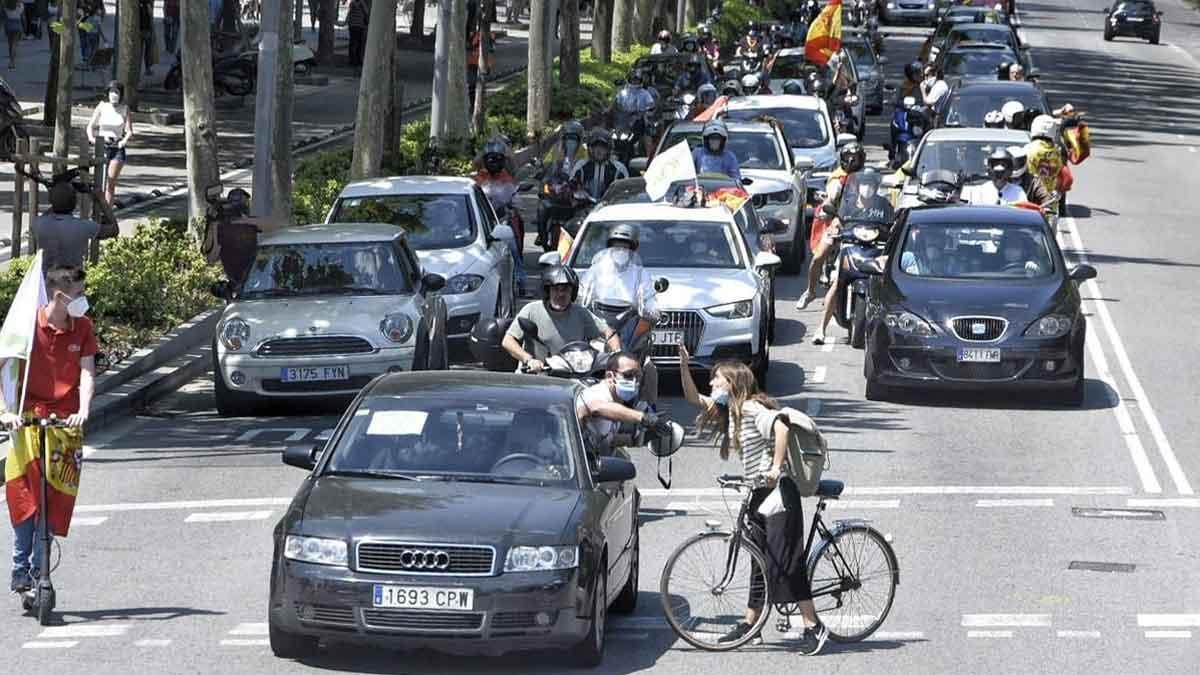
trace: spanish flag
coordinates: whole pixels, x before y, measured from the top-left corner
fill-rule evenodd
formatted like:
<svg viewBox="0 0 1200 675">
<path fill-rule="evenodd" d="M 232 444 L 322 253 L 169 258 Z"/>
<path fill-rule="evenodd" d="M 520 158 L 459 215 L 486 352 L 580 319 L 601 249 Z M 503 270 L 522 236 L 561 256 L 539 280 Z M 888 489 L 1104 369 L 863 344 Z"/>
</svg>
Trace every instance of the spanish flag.
<svg viewBox="0 0 1200 675">
<path fill-rule="evenodd" d="M 743 189 L 738 187 L 723 187 L 710 192 L 706 196 L 706 206 L 712 207 L 714 206 L 723 205 L 732 212 L 736 212 L 750 197 L 749 193 Z"/>
<path fill-rule="evenodd" d="M 831 0 L 812 23 L 808 31 L 805 44 L 805 57 L 809 62 L 823 66 L 829 61 L 830 56 L 841 48 L 842 42 L 842 0 Z"/>
<path fill-rule="evenodd" d="M 557 251 L 562 261 L 566 261 L 574 242 L 574 237 L 564 228 L 560 229 Z"/>
</svg>

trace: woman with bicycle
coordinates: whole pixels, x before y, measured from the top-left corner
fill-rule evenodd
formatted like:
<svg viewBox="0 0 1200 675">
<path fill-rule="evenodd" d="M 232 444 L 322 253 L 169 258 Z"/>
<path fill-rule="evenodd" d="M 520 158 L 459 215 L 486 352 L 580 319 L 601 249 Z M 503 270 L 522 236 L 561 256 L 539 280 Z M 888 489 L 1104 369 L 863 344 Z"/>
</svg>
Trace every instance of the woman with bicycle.
<svg viewBox="0 0 1200 675">
<path fill-rule="evenodd" d="M 728 361 L 713 366 L 710 380 L 711 396 L 700 395 L 690 371 L 690 355 L 682 342 L 679 346 L 681 381 L 685 398 L 701 409 L 696 421 L 699 433 L 712 427 L 719 442 L 721 460 L 728 460 L 732 450 L 736 450 L 742 459 L 745 481 L 762 481 L 752 494 L 749 506 L 752 521 L 758 525 L 751 529 L 755 543 L 767 556 L 765 576 L 773 604 L 797 603 L 805 625 L 798 650 L 807 655 L 818 654 L 830 633 L 817 618 L 805 565 L 801 500 L 794 482 L 781 472 L 787 455 L 788 427 L 786 421 L 769 413 L 780 408 L 775 401 L 759 389 L 752 370 L 743 363 Z M 763 572 L 752 563 L 750 597 L 745 618 L 717 642 L 739 642 L 757 623 L 764 606 Z M 761 516 L 759 508 L 777 486 L 781 489 L 786 510 L 770 517 Z"/>
</svg>

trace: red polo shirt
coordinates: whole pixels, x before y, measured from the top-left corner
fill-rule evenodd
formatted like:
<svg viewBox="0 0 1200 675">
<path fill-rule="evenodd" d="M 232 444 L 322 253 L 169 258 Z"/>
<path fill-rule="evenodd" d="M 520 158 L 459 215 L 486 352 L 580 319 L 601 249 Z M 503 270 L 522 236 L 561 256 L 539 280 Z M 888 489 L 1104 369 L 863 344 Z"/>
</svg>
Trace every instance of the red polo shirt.
<svg viewBox="0 0 1200 675">
<path fill-rule="evenodd" d="M 28 366 L 29 372 L 25 411 L 40 416 L 54 414 L 64 418 L 79 411 L 79 388 L 82 358 L 93 356 L 97 353 L 98 347 L 91 320 L 85 316 L 77 319 L 70 319 L 67 330 L 59 330 L 48 323 L 48 307 L 43 307 L 38 313 L 32 353 Z"/>
</svg>

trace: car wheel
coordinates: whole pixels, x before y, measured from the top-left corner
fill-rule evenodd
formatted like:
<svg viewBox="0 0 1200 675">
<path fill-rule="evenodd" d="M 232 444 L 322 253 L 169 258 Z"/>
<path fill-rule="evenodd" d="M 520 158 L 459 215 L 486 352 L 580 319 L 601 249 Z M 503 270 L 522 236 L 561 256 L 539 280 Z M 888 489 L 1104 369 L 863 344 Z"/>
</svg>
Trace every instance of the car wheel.
<svg viewBox="0 0 1200 675">
<path fill-rule="evenodd" d="M 855 297 L 853 314 L 850 326 L 850 343 L 853 348 L 858 349 L 863 349 L 865 345 L 866 313 L 866 300 Z"/>
<path fill-rule="evenodd" d="M 612 611 L 626 615 L 633 614 L 636 609 L 638 597 L 640 554 L 640 529 L 635 522 L 634 539 L 630 554 L 631 558 L 629 574 L 625 584 L 613 604 Z"/>
<path fill-rule="evenodd" d="M 868 349 L 864 362 L 864 375 L 866 379 L 865 392 L 865 398 L 870 401 L 882 401 L 888 398 L 889 391 L 887 386 L 881 383 L 876 379 L 874 371 L 874 357 Z"/>
<path fill-rule="evenodd" d="M 582 666 L 592 668 L 599 666 L 603 659 L 603 652 L 606 635 L 605 628 L 605 623 L 607 616 L 607 562 L 602 559 L 597 574 L 596 591 L 593 595 L 593 616 L 586 636 L 574 653 L 575 660 Z"/>
<path fill-rule="evenodd" d="M 752 370 L 760 390 L 766 391 L 767 375 L 770 363 L 769 350 L 769 343 L 764 339 L 761 344 L 757 363 L 755 365 Z"/>
<path fill-rule="evenodd" d="M 258 405 L 258 400 L 255 395 L 237 391 L 230 389 L 226 383 L 218 359 L 215 343 L 212 347 L 213 359 L 213 374 L 215 406 L 220 417 L 236 417 L 253 415 Z"/>
<path fill-rule="evenodd" d="M 269 620 L 269 644 L 274 655 L 279 658 L 296 659 L 311 655 L 316 652 L 318 644 L 316 638 L 286 632 L 276 626 L 274 622 Z"/>
<path fill-rule="evenodd" d="M 804 235 L 803 228 L 798 225 L 796 233 L 791 244 L 791 248 L 787 257 L 784 261 L 784 270 L 789 274 L 799 275 L 802 271 L 807 243 L 807 239 Z M 795 222 L 799 223 L 803 222 L 803 216 L 804 210 L 802 205 L 797 214 Z"/>
</svg>

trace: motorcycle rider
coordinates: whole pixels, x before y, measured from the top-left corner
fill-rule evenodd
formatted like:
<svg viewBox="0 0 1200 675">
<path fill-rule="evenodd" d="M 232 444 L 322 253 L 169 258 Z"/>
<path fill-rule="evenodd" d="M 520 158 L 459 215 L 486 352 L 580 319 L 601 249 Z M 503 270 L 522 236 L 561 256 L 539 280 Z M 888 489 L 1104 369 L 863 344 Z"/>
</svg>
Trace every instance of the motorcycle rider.
<svg viewBox="0 0 1200 675">
<path fill-rule="evenodd" d="M 742 91 L 744 96 L 753 96 L 753 95 L 769 93 L 769 90 L 765 92 L 761 81 L 758 75 L 751 73 L 743 76 L 741 80 Z"/>
<path fill-rule="evenodd" d="M 586 161 L 577 164 L 571 179 L 596 200 L 600 200 L 611 184 L 616 180 L 629 177 L 628 169 L 620 162 L 611 156 L 611 134 L 607 129 L 595 128 L 589 134 L 587 145 L 588 157 Z"/>
<path fill-rule="evenodd" d="M 1010 129 L 1027 129 L 1026 114 L 1026 108 L 1022 102 L 1013 100 L 1004 103 L 1000 111 L 1003 121 L 1004 127 Z"/>
<path fill-rule="evenodd" d="M 816 345 L 824 345 L 826 341 L 826 330 L 838 306 L 841 295 L 838 290 L 845 290 L 844 286 L 839 288 L 838 277 L 838 268 L 836 264 L 832 276 L 828 281 L 829 285 L 824 298 L 824 304 L 819 326 L 812 343 Z M 874 184 L 867 182 L 859 183 L 859 189 L 865 191 L 855 195 L 846 195 L 844 189 L 838 188 L 837 205 L 840 211 L 841 201 L 848 198 L 860 200 L 858 206 L 867 207 L 867 200 L 876 197 L 867 191 Z M 824 265 L 824 257 L 836 254 L 836 243 L 834 239 L 841 225 L 840 221 L 835 219 L 821 239 L 823 248 L 828 241 L 828 250 L 824 253 L 819 271 Z M 848 171 L 848 174 L 864 170 L 865 154 L 862 162 L 858 162 L 858 154 L 864 152 L 860 145 L 849 163 L 851 168 L 858 167 L 852 171 Z M 815 253 L 812 265 L 817 266 L 817 257 Z M 848 148 L 856 143 L 845 146 Z"/>
<path fill-rule="evenodd" d="M 937 110 L 941 102 L 949 93 L 949 87 L 940 71 L 932 65 L 927 65 L 924 70 L 924 78 L 921 83 L 920 88 L 924 103 L 934 110 Z"/>
<path fill-rule="evenodd" d="M 755 58 L 763 56 L 764 46 L 762 42 L 760 31 L 752 21 L 746 35 L 739 42 L 735 52 L 735 56 L 740 58 L 745 57 Z"/>
<path fill-rule="evenodd" d="M 899 106 L 904 99 L 910 96 L 917 97 L 920 95 L 919 87 L 921 83 L 922 75 L 922 64 L 917 60 L 905 65 L 904 69 L 905 77 L 903 81 L 898 88 L 894 105 Z"/>
<path fill-rule="evenodd" d="M 989 157 L 987 162 L 990 181 L 964 188 L 962 196 L 971 204 L 982 205 L 1008 205 L 1027 200 L 1027 195 L 1018 183 L 1012 182 L 1015 164 L 1013 158 L 1006 149 L 997 149 Z"/>
<path fill-rule="evenodd" d="M 559 264 L 548 268 L 542 275 L 543 301 L 529 303 L 519 311 L 502 341 L 503 348 L 529 372 L 538 373 L 545 369 L 545 359 L 561 350 L 567 343 L 604 338 L 611 350 L 618 350 L 620 346 L 618 337 L 604 321 L 576 302 L 579 292 L 579 278 L 571 268 Z M 526 351 L 522 343 L 526 337 L 520 319 L 527 319 L 535 324 L 538 330 L 532 353 Z"/>
<path fill-rule="evenodd" d="M 699 54 L 701 50 L 699 41 L 697 37 L 688 35 L 681 40 L 680 52 L 684 53 Z"/>
<path fill-rule="evenodd" d="M 562 125 L 560 143 L 554 148 L 544 173 L 544 182 L 554 181 L 568 181 L 572 175 L 578 163 L 585 159 L 583 143 L 584 131 L 582 124 L 575 120 L 570 120 Z M 539 218 L 538 227 L 538 232 L 535 242 L 535 246 L 546 248 L 551 240 L 548 220 L 544 216 Z"/>
<path fill-rule="evenodd" d="M 1027 171 L 1040 182 L 1047 193 L 1057 192 L 1059 176 L 1064 166 L 1062 153 L 1058 147 L 1059 121 L 1049 115 L 1040 115 L 1033 119 L 1030 130 L 1031 142 L 1026 146 L 1027 164 Z"/>
<path fill-rule="evenodd" d="M 692 157 L 697 173 L 720 173 L 728 176 L 740 184 L 742 180 L 738 159 L 726 146 L 728 139 L 728 130 L 724 122 L 720 120 L 712 120 L 705 124 L 702 130 L 702 146 L 693 150 Z"/>
<path fill-rule="evenodd" d="M 696 92 L 696 101 L 692 116 L 693 119 L 699 113 L 708 109 L 715 103 L 718 96 L 717 90 L 714 84 L 710 83 L 706 83 L 698 88 Z"/>
<path fill-rule="evenodd" d="M 670 31 L 666 30 L 662 30 L 657 35 L 656 42 L 651 48 L 651 55 L 666 54 L 677 54 L 678 50 L 671 42 L 672 37 Z"/>
<path fill-rule="evenodd" d="M 711 84 L 711 78 L 702 70 L 702 56 L 694 55 L 689 57 L 685 71 L 675 81 L 673 87 L 673 95 L 677 97 L 690 92 L 696 92 L 703 84 Z"/>
<path fill-rule="evenodd" d="M 789 79 L 783 84 L 782 93 L 786 95 L 804 95 L 805 91 L 803 83 L 799 80 L 795 79 Z"/>
<path fill-rule="evenodd" d="M 718 70 L 720 57 L 720 46 L 716 39 L 712 35 L 711 28 L 707 25 L 701 25 L 698 30 L 699 38 L 703 55 L 708 61 L 710 66 L 715 72 Z"/>
<path fill-rule="evenodd" d="M 850 175 L 865 168 L 865 149 L 857 142 L 851 142 L 839 149 L 839 166 L 829 177 L 826 187 L 826 197 L 818 211 L 826 213 L 830 211 L 836 213 L 840 205 L 842 189 Z M 834 238 L 837 233 L 837 220 L 829 216 L 823 216 L 830 220 L 818 243 L 813 250 L 813 257 L 809 268 L 807 288 L 795 304 L 798 310 L 803 310 L 814 300 L 816 291 L 825 262 L 833 250 Z"/>
<path fill-rule="evenodd" d="M 652 154 L 655 139 L 651 138 L 647 132 L 645 121 L 645 116 L 653 110 L 656 104 L 655 95 L 644 86 L 645 74 L 639 69 L 635 69 L 630 75 L 627 83 L 618 93 L 612 111 L 613 129 L 628 128 L 641 137 L 645 154 L 648 158 Z"/>
<path fill-rule="evenodd" d="M 511 153 L 508 143 L 498 136 L 485 144 L 476 163 L 478 168 L 473 178 L 489 198 L 494 210 L 506 213 L 508 222 L 514 234 L 511 246 L 514 263 L 514 282 L 518 290 L 518 294 L 523 296 L 525 292 L 526 276 L 523 261 L 524 227 L 519 212 L 515 207 L 513 200 L 517 192 L 517 181 L 510 171 L 511 163 Z"/>
</svg>

